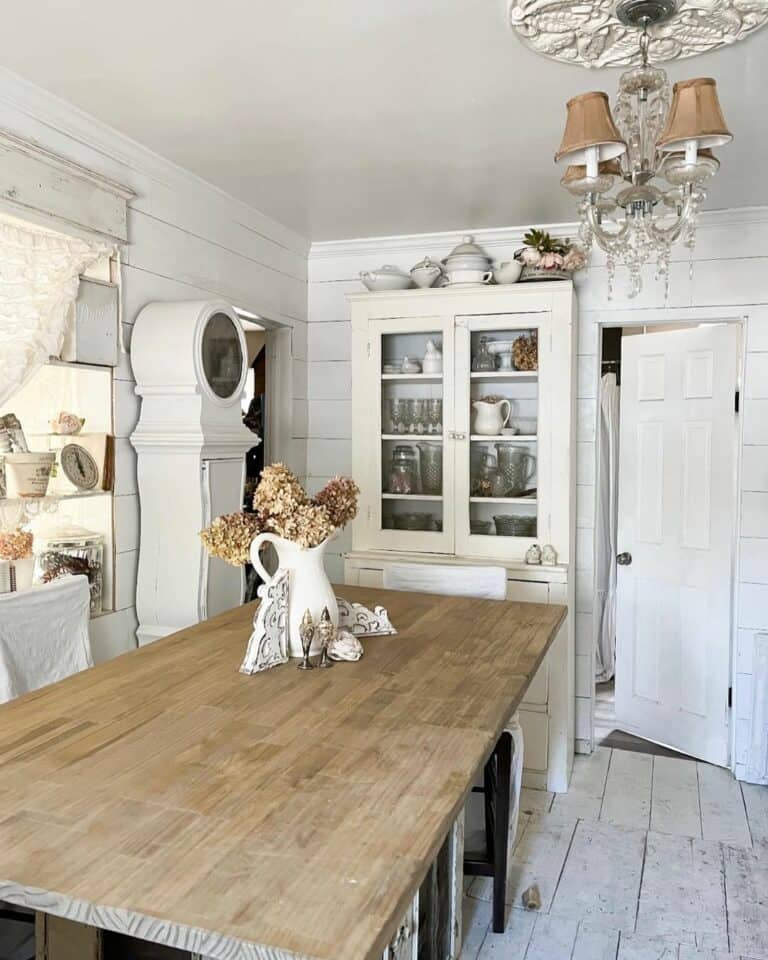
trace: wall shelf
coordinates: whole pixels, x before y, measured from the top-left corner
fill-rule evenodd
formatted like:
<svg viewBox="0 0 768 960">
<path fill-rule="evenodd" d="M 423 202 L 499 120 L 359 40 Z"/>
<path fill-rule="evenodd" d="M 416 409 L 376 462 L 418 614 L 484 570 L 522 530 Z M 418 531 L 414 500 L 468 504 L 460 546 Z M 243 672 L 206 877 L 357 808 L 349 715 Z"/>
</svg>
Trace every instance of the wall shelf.
<svg viewBox="0 0 768 960">
<path fill-rule="evenodd" d="M 442 495 L 410 494 L 404 494 L 382 493 L 381 495 L 382 499 L 389 500 L 423 501 L 440 502 L 444 499 Z"/>
</svg>

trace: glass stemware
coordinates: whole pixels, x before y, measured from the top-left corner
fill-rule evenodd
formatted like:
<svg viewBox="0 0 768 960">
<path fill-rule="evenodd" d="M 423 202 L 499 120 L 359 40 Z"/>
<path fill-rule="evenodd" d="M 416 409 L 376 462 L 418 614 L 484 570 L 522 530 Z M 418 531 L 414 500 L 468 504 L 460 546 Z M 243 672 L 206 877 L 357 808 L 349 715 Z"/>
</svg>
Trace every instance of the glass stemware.
<svg viewBox="0 0 768 960">
<path fill-rule="evenodd" d="M 442 433 L 442 399 L 438 398 L 432 398 L 427 401 L 427 410 L 428 432 L 438 434 Z"/>
<path fill-rule="evenodd" d="M 392 433 L 403 433 L 407 432 L 408 426 L 408 416 L 406 402 L 403 398 L 394 398 L 389 400 L 389 415 Z"/>
<path fill-rule="evenodd" d="M 426 428 L 426 401 L 423 399 L 410 399 L 408 402 L 408 411 L 409 433 L 424 433 Z"/>
</svg>

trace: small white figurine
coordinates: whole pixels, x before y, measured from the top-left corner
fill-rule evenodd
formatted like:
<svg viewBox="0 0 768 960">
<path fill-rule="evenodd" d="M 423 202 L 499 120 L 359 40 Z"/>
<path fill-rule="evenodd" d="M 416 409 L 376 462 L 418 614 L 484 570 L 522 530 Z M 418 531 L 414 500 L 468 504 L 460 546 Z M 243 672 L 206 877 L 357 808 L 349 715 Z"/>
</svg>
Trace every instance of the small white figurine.
<svg viewBox="0 0 768 960">
<path fill-rule="evenodd" d="M 557 554 L 555 548 L 550 544 L 546 544 L 541 551 L 541 565 L 556 565 L 557 561 Z"/>
<path fill-rule="evenodd" d="M 525 563 L 531 565 L 540 565 L 542 562 L 542 554 L 541 549 L 537 544 L 533 544 L 527 549 L 525 556 Z"/>
<path fill-rule="evenodd" d="M 359 639 L 352 633 L 344 629 L 340 629 L 335 637 L 329 642 L 328 649 L 328 655 L 332 660 L 341 661 L 357 661 L 363 656 L 363 646 Z"/>
</svg>

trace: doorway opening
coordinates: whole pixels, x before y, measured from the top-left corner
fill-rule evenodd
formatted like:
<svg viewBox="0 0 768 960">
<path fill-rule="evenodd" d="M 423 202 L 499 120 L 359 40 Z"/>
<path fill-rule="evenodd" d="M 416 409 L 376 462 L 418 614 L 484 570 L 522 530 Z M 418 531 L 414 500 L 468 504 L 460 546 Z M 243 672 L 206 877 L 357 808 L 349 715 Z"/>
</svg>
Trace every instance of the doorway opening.
<svg viewBox="0 0 768 960">
<path fill-rule="evenodd" d="M 696 321 L 601 327 L 601 351 L 597 401 L 597 445 L 594 625 L 595 690 L 593 716 L 593 745 L 664 755 L 687 756 L 727 767 L 730 756 L 730 682 L 732 657 L 734 578 L 738 497 L 738 394 L 742 361 L 741 322 Z"/>
</svg>

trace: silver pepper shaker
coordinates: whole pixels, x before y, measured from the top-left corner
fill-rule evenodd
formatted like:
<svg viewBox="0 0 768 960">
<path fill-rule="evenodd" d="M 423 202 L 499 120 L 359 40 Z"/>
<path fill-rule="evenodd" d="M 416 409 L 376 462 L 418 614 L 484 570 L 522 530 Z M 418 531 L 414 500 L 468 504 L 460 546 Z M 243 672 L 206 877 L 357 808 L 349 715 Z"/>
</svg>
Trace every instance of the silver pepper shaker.
<svg viewBox="0 0 768 960">
<path fill-rule="evenodd" d="M 315 669 L 310 660 L 310 651 L 316 630 L 310 610 L 306 608 L 299 626 L 299 634 L 301 642 L 303 654 L 303 661 L 298 665 L 298 669 L 305 670 Z"/>
</svg>

